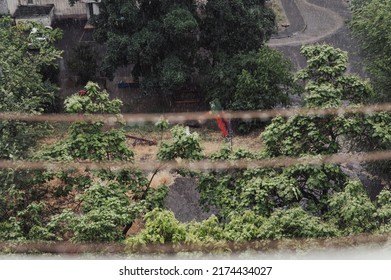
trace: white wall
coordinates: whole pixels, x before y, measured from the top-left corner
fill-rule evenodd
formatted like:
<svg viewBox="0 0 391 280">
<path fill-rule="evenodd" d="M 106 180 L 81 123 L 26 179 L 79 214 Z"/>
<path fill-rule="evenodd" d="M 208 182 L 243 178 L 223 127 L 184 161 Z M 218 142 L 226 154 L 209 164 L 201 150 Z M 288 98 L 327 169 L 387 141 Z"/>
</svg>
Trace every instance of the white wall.
<svg viewBox="0 0 391 280">
<path fill-rule="evenodd" d="M 8 10 L 7 0 L 0 0 L 0 15 L 8 14 L 9 11 Z"/>
<path fill-rule="evenodd" d="M 15 19 L 16 23 L 26 21 L 26 20 L 31 21 L 42 23 L 45 26 L 50 26 L 52 22 L 50 16 L 42 16 L 40 17 L 28 18 L 24 19 L 22 18 Z"/>
<path fill-rule="evenodd" d="M 39 5 L 54 4 L 55 6 L 55 10 L 54 12 L 56 17 L 60 17 L 79 16 L 86 16 L 87 12 L 86 5 L 83 3 L 77 2 L 74 6 L 70 6 L 67 0 L 33 0 L 33 4 L 35 5 Z M 8 1 L 8 7 L 12 15 L 15 12 L 18 5 L 27 5 L 28 0 L 5 0 Z"/>
<path fill-rule="evenodd" d="M 6 0 L 8 4 L 8 8 L 11 15 L 13 15 L 16 10 L 16 9 L 19 4 L 18 2 L 20 1 L 17 0 Z"/>
</svg>

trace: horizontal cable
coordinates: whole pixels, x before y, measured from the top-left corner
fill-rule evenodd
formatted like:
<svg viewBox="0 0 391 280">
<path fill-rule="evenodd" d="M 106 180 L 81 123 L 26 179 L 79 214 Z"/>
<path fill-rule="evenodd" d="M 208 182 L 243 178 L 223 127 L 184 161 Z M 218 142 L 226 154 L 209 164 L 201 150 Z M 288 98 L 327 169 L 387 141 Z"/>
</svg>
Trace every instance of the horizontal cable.
<svg viewBox="0 0 391 280">
<path fill-rule="evenodd" d="M 209 256 L 212 251 L 218 254 L 225 252 L 236 253 L 248 250 L 252 252 L 272 253 L 284 250 L 295 251 L 300 247 L 300 250 L 333 249 L 341 250 L 350 248 L 359 245 L 374 246 L 386 246 L 391 239 L 391 234 L 369 235 L 365 234 L 340 237 L 309 239 L 260 240 L 237 242 L 226 241 L 222 242 L 210 242 L 190 244 L 162 244 L 132 245 L 126 245 L 119 243 L 82 243 L 60 242 L 0 242 L 0 252 L 5 252 L 15 254 L 59 254 L 63 255 L 98 254 L 104 255 L 119 254 L 123 255 L 131 253 L 142 254 L 174 254 L 180 252 L 205 252 Z"/>
<path fill-rule="evenodd" d="M 189 169 L 194 171 L 219 170 L 253 168 L 262 168 L 285 167 L 302 164 L 318 165 L 325 164 L 355 163 L 362 162 L 368 162 L 384 160 L 391 160 L 391 149 L 385 151 L 381 151 L 361 153 L 340 153 L 320 156 L 292 157 L 278 157 L 269 159 L 255 160 L 236 160 L 214 161 L 209 160 L 191 161 L 184 160 L 170 161 L 145 161 L 134 163 L 126 161 L 92 162 L 81 161 L 77 162 L 30 161 L 22 161 L 0 160 L 0 169 L 6 169 L 8 168 L 22 170 L 31 170 L 42 169 L 55 171 L 84 168 L 90 170 L 109 169 L 113 171 L 127 169 L 138 169 L 148 171 L 159 169 L 175 170 L 176 169 Z"/>
<path fill-rule="evenodd" d="M 7 113 L 0 113 L 0 120 L 7 121 L 16 120 L 20 121 L 43 122 L 64 122 L 87 121 L 101 121 L 110 124 L 115 124 L 119 119 L 128 123 L 134 123 L 157 122 L 163 118 L 173 123 L 179 123 L 192 120 L 205 121 L 209 119 L 214 119 L 214 115 L 207 112 L 168 113 L 156 114 L 124 114 L 120 116 L 109 114 L 95 114 L 91 115 L 75 114 L 47 114 L 39 115 L 15 113 L 11 112 Z M 384 103 L 365 106 L 355 106 L 332 108 L 304 108 L 300 107 L 287 109 L 281 108 L 277 109 L 253 111 L 245 111 L 225 112 L 225 117 L 229 119 L 236 119 L 249 120 L 254 119 L 263 120 L 267 120 L 277 116 L 289 117 L 294 116 L 317 116 L 340 115 L 359 113 L 368 114 L 385 111 L 391 111 L 391 103 Z"/>
</svg>

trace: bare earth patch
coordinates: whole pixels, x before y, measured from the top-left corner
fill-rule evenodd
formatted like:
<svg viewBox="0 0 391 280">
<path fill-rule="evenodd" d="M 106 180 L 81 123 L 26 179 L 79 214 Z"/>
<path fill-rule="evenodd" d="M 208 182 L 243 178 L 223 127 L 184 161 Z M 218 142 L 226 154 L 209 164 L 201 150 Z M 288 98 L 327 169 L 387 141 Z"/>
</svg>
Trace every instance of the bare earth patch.
<svg viewBox="0 0 391 280">
<path fill-rule="evenodd" d="M 155 131 L 149 132 L 143 132 L 139 133 L 130 131 L 126 133 L 137 137 L 141 137 L 147 139 L 153 139 L 157 141 L 158 145 L 151 145 L 137 143 L 137 144 L 133 146 L 134 142 L 132 139 L 128 141 L 129 146 L 131 146 L 135 153 L 135 159 L 136 163 L 145 161 L 156 160 L 156 155 L 158 151 L 158 147 L 161 137 L 160 133 Z M 205 156 L 209 156 L 213 153 L 217 152 L 227 143 L 219 131 L 207 128 L 190 128 L 190 132 L 196 132 L 200 135 L 202 148 Z M 234 135 L 233 140 L 233 149 L 243 148 L 255 152 L 259 152 L 262 147 L 262 142 L 259 136 L 262 131 L 258 130 L 246 135 Z M 171 137 L 169 130 L 168 130 L 163 133 L 162 141 L 170 141 Z"/>
</svg>

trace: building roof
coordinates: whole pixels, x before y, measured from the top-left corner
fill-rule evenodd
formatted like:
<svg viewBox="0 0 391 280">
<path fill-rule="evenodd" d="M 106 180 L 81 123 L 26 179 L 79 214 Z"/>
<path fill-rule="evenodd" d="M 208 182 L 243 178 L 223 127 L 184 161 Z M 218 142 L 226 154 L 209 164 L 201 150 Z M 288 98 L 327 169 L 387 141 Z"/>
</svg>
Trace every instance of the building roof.
<svg viewBox="0 0 391 280">
<path fill-rule="evenodd" d="M 34 5 L 19 5 L 16 10 L 14 14 L 15 19 L 16 18 L 30 18 L 49 15 L 53 8 L 54 8 L 54 4 L 50 4 L 46 5 L 40 5 L 42 6 Z"/>
</svg>

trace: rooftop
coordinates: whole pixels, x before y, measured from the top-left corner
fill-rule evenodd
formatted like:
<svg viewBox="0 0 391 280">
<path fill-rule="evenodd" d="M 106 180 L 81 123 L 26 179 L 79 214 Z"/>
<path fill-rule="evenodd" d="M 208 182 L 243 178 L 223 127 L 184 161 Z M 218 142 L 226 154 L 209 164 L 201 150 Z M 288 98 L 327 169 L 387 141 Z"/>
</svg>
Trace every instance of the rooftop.
<svg viewBox="0 0 391 280">
<path fill-rule="evenodd" d="M 42 6 L 34 5 L 20 5 L 15 12 L 14 15 L 15 18 L 33 18 L 33 17 L 49 15 L 53 8 L 54 8 L 54 4 L 50 4 L 46 5 L 40 5 Z"/>
</svg>

